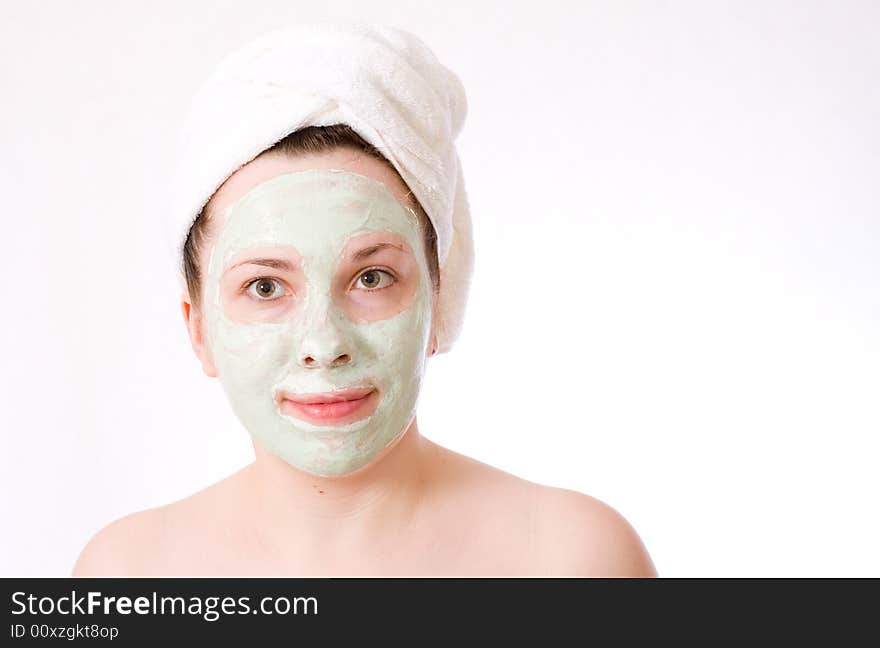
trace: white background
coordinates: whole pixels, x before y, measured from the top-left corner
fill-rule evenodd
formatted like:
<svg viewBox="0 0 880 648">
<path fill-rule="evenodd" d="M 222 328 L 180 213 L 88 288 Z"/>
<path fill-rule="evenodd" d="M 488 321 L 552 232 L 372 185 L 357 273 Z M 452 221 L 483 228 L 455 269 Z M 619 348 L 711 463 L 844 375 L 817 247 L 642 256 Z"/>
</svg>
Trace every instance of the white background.
<svg viewBox="0 0 880 648">
<path fill-rule="evenodd" d="M 880 576 L 878 437 L 880 430 L 880 4 L 873 2 L 369 2 L 335 0 L 333 13 L 388 23 L 417 33 L 464 82 L 470 109 L 459 143 L 475 223 L 476 269 L 464 333 L 451 353 L 431 361 L 418 419 L 425 437 L 530 480 L 589 493 L 619 510 L 637 528 L 662 576 Z M 0 350 L 0 575 L 66 575 L 90 535 L 118 516 L 187 496 L 250 462 L 251 448 L 216 381 L 203 376 L 188 345 L 160 224 L 175 136 L 191 92 L 226 52 L 277 25 L 317 15 L 313 2 L 4 2 L 0 27 L 0 216 L 2 220 Z"/>
</svg>

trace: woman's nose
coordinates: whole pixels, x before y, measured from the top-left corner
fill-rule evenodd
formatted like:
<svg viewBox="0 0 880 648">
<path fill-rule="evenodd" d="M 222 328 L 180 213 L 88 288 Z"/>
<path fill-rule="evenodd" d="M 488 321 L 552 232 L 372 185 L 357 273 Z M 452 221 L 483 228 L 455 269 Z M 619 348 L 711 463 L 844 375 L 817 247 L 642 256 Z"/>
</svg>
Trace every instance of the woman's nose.
<svg viewBox="0 0 880 648">
<path fill-rule="evenodd" d="M 316 327 L 303 340 L 299 355 L 299 362 L 301 366 L 308 368 L 330 368 L 352 363 L 352 358 L 346 341 L 340 330 L 326 321 L 322 326 Z"/>
<path fill-rule="evenodd" d="M 312 355 L 306 355 L 301 358 L 301 364 L 307 368 L 328 367 L 334 367 L 350 363 L 351 359 L 349 354 L 343 353 L 330 360 L 318 354 Z"/>
</svg>

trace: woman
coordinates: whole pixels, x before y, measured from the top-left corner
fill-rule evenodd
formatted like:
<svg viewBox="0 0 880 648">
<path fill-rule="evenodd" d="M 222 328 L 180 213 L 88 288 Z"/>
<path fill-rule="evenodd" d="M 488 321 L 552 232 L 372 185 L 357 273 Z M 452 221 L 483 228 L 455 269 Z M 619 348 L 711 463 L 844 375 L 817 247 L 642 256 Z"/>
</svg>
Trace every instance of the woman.
<svg viewBox="0 0 880 648">
<path fill-rule="evenodd" d="M 469 216 L 453 141 L 463 122 L 465 98 L 458 82 L 414 36 L 395 30 L 352 23 L 325 23 L 272 33 L 226 61 L 201 95 L 232 135 L 218 143 L 206 134 L 219 131 L 210 114 L 194 102 L 188 152 L 182 153 L 184 222 L 182 308 L 192 347 L 206 375 L 219 378 L 236 414 L 253 438 L 255 461 L 230 477 L 180 501 L 127 516 L 103 528 L 84 548 L 73 575 L 458 576 L 652 576 L 657 574 L 636 532 L 616 510 L 587 495 L 528 482 L 439 446 L 419 434 L 415 413 L 427 358 L 450 347 L 460 325 L 470 267 Z M 246 123 L 227 107 L 238 100 Z M 237 150 L 234 141 L 236 131 L 249 134 Z M 233 172 L 217 171 L 233 161 Z"/>
</svg>

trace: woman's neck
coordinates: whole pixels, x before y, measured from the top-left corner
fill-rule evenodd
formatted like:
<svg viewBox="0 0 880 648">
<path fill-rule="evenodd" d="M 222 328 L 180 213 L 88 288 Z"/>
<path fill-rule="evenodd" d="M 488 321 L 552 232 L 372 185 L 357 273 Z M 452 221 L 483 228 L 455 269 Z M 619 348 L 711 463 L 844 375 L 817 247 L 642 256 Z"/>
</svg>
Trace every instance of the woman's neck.
<svg viewBox="0 0 880 648">
<path fill-rule="evenodd" d="M 369 465 L 349 475 L 338 477 L 320 477 L 298 470 L 254 442 L 256 460 L 246 469 L 255 513 L 277 520 L 280 517 L 298 523 L 307 519 L 311 525 L 325 523 L 332 528 L 343 522 L 369 527 L 376 523 L 386 524 L 390 518 L 398 516 L 411 516 L 415 505 L 423 495 L 426 487 L 429 460 L 434 444 L 421 436 L 415 419 L 400 439 Z"/>
</svg>

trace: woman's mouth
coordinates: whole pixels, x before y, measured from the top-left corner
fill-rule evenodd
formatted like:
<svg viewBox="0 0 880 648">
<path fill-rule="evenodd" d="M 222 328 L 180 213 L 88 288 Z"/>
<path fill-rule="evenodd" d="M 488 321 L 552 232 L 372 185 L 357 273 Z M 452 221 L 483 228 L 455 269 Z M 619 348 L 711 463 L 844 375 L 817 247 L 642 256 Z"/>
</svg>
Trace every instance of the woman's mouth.
<svg viewBox="0 0 880 648">
<path fill-rule="evenodd" d="M 347 424 L 365 417 L 372 413 L 378 401 L 378 391 L 372 387 L 367 387 L 320 393 L 305 394 L 279 393 L 279 409 L 282 414 L 293 416 L 314 424 Z"/>
</svg>

